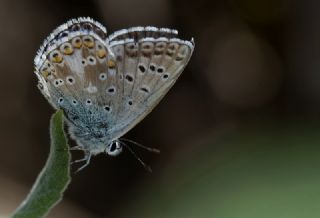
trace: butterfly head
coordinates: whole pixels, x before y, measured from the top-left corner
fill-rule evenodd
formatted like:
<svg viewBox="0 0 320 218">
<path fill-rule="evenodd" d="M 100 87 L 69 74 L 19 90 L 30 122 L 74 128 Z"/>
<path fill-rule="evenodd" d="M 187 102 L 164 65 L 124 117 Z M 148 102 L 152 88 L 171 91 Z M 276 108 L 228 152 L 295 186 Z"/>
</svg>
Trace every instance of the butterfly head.
<svg viewBox="0 0 320 218">
<path fill-rule="evenodd" d="M 106 154 L 110 156 L 115 156 L 119 155 L 122 151 L 122 146 L 119 140 L 115 140 L 113 141 L 109 144 L 108 145 L 105 150 Z"/>
</svg>

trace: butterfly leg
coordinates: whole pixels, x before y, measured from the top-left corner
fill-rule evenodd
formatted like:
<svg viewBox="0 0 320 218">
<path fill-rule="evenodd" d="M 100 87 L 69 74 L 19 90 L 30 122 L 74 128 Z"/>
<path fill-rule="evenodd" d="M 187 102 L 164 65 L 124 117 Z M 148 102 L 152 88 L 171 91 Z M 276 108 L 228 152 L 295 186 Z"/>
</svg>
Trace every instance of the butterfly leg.
<svg viewBox="0 0 320 218">
<path fill-rule="evenodd" d="M 83 169 L 87 166 L 89 165 L 91 158 L 91 153 L 89 151 L 85 151 L 85 155 L 84 158 L 77 160 L 73 161 L 71 164 L 77 163 L 85 161 L 85 163 L 74 172 L 77 173 Z"/>
<path fill-rule="evenodd" d="M 82 150 L 84 149 L 80 146 L 73 146 L 75 147 L 70 147 L 70 150 Z"/>
</svg>

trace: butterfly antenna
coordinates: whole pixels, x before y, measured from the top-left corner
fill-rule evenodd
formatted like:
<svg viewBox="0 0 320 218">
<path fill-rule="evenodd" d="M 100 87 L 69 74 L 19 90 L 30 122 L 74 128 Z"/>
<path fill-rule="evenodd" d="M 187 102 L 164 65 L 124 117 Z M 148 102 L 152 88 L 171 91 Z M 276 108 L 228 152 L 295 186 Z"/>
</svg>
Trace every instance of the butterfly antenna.
<svg viewBox="0 0 320 218">
<path fill-rule="evenodd" d="M 121 145 L 125 146 L 128 150 L 141 164 L 145 169 L 151 173 L 152 171 L 151 167 L 142 161 L 142 160 L 129 146 L 123 142 L 120 141 Z"/>
<path fill-rule="evenodd" d="M 160 150 L 156 148 L 153 148 L 145 146 L 132 140 L 124 138 L 121 138 L 120 140 L 131 143 L 137 146 L 138 147 L 142 148 L 148 151 L 155 153 L 160 153 Z"/>
</svg>

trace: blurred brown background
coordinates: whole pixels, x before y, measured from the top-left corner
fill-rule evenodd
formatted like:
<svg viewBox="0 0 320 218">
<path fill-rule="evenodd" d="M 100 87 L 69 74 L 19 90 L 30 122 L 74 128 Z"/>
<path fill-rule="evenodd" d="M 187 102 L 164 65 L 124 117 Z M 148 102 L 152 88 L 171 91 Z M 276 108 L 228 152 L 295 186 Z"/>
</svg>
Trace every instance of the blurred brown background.
<svg viewBox="0 0 320 218">
<path fill-rule="evenodd" d="M 210 0 L 185 1 L 179 0 L 91 0 L 84 1 L 68 0 L 45 1 L 35 0 L 24 1 L 11 0 L 0 0 L 1 47 L 0 52 L 1 64 L 0 97 L 2 101 L 0 115 L 0 215 L 8 214 L 18 205 L 30 188 L 47 157 L 49 149 L 48 122 L 53 111 L 36 87 L 36 78 L 33 73 L 33 59 L 44 38 L 57 26 L 72 18 L 80 16 L 89 16 L 107 26 L 109 34 L 116 30 L 133 26 L 149 25 L 179 29 L 180 38 L 189 39 L 194 36 L 196 46 L 194 54 L 180 79 L 156 109 L 125 137 L 149 146 L 161 148 L 161 155 L 156 155 L 134 148 L 144 160 L 153 167 L 153 174 L 147 173 L 127 151 L 115 159 L 101 155 L 94 158 L 90 165 L 80 173 L 73 176 L 73 180 L 65 194 L 65 198 L 49 217 L 217 217 L 221 218 L 246 217 L 319 217 L 320 210 L 315 206 L 320 204 L 319 176 L 320 168 L 320 27 L 320 3 L 316 1 L 287 0 L 230 0 L 226 1 Z M 73 158 L 81 158 L 81 153 L 73 152 Z"/>
</svg>

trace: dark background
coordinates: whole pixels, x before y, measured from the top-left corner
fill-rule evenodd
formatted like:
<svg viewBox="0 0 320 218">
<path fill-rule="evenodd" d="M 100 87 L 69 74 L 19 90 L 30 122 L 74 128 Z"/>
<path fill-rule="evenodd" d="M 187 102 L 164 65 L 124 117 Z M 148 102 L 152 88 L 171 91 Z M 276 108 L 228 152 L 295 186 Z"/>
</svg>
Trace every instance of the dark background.
<svg viewBox="0 0 320 218">
<path fill-rule="evenodd" d="M 51 217 L 214 217 L 222 218 L 257 217 L 319 217 L 320 189 L 320 126 L 319 122 L 320 92 L 320 3 L 312 0 L 277 1 L 273 0 L 230 0 L 226 1 L 208 0 L 187 1 L 177 0 L 95 0 L 79 1 L 73 0 L 39 1 L 0 0 L 0 56 L 1 60 L 0 99 L 0 192 L 4 193 L 0 199 L 0 215 L 11 212 L 24 197 L 44 164 L 49 150 L 48 123 L 53 110 L 36 87 L 36 78 L 33 72 L 33 59 L 44 38 L 57 26 L 74 17 L 89 16 L 105 25 L 109 34 L 117 30 L 134 26 L 148 25 L 178 29 L 180 38 L 195 39 L 195 51 L 185 71 L 172 89 L 151 114 L 125 136 L 150 147 L 161 148 L 161 155 L 146 152 L 133 146 L 144 161 L 152 166 L 153 170 L 151 174 L 143 169 L 130 153 L 126 152 L 115 158 L 102 155 L 95 157 L 87 168 L 80 173 L 73 176 L 73 180 L 65 194 L 64 201 L 52 212 Z M 81 152 L 73 152 L 74 159 L 82 156 Z"/>
</svg>

